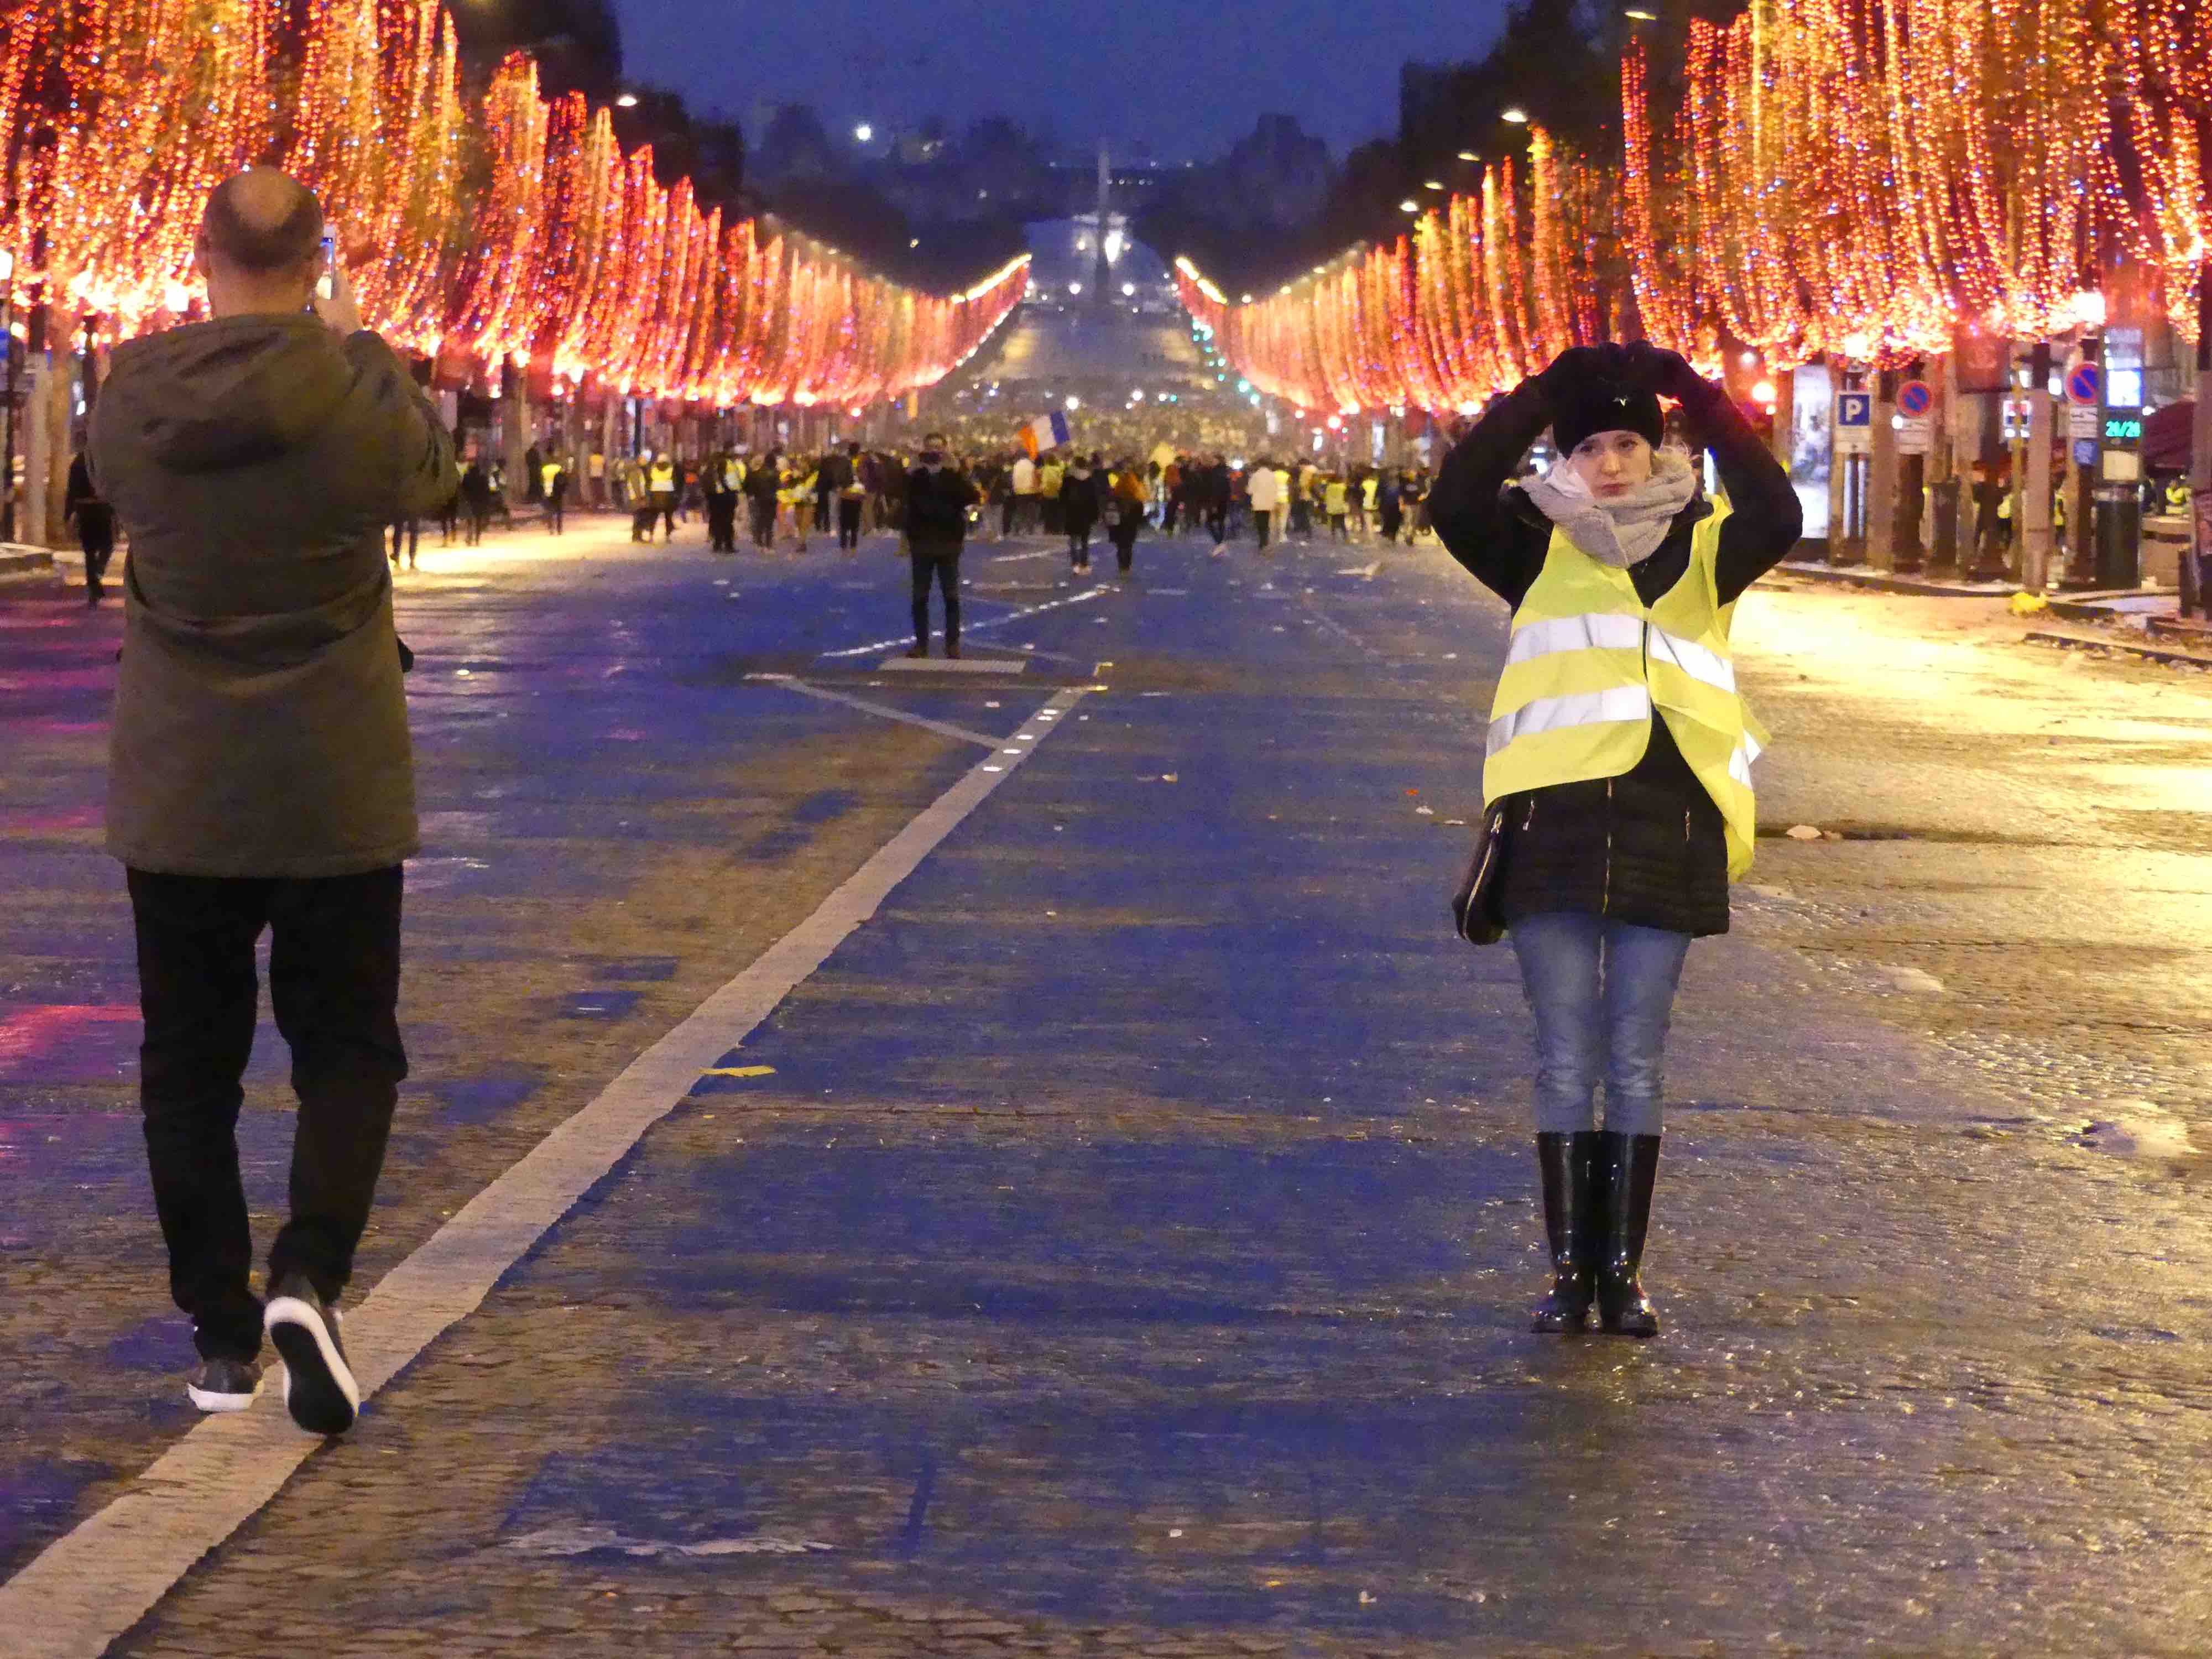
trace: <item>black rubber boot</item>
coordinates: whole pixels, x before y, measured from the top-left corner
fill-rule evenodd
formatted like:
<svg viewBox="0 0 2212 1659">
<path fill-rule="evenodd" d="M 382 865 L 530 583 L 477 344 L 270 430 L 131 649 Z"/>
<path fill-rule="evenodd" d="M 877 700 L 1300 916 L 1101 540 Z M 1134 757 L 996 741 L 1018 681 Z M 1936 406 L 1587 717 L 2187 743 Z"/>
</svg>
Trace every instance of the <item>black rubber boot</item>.
<svg viewBox="0 0 2212 1659">
<path fill-rule="evenodd" d="M 1598 1158 L 1607 1172 L 1602 1207 L 1603 1242 L 1596 1273 L 1596 1295 L 1602 1331 L 1647 1339 L 1658 1334 L 1661 1325 L 1640 1284 L 1639 1273 L 1646 1238 L 1662 1136 L 1601 1132 Z"/>
<path fill-rule="evenodd" d="M 1554 1268 L 1554 1285 L 1533 1311 L 1531 1329 L 1539 1334 L 1571 1334 L 1584 1330 L 1593 1298 L 1600 1233 L 1595 1223 L 1601 1208 L 1596 1189 L 1599 1133 L 1594 1132 L 1538 1133 L 1537 1143 L 1547 1237 Z"/>
</svg>

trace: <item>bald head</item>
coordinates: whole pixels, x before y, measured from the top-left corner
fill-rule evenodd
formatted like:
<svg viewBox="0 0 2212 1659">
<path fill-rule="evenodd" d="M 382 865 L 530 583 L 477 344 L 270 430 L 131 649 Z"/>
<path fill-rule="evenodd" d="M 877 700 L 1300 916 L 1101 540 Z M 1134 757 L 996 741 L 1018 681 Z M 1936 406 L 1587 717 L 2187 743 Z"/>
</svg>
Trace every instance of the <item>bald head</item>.
<svg viewBox="0 0 2212 1659">
<path fill-rule="evenodd" d="M 200 242 L 208 264 L 250 277 L 287 276 L 313 267 L 325 222 L 314 192 L 275 167 L 256 167 L 226 179 L 211 193 L 204 216 Z"/>
</svg>

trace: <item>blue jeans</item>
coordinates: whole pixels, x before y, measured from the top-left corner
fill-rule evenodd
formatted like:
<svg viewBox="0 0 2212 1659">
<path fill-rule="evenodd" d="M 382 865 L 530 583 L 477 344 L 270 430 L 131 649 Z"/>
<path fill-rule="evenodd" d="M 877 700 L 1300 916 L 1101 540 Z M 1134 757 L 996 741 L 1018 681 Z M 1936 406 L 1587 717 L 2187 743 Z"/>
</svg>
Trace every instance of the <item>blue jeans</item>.
<svg viewBox="0 0 2212 1659">
<path fill-rule="evenodd" d="M 1516 919 L 1510 931 L 1535 1024 L 1535 1116 L 1539 1133 L 1573 1133 L 1594 1128 L 1593 1097 L 1601 1074 L 1607 1087 L 1603 1128 L 1623 1134 L 1658 1134 L 1663 1129 L 1662 1060 L 1673 1004 L 1691 936 L 1577 913 L 1557 912 Z"/>
</svg>

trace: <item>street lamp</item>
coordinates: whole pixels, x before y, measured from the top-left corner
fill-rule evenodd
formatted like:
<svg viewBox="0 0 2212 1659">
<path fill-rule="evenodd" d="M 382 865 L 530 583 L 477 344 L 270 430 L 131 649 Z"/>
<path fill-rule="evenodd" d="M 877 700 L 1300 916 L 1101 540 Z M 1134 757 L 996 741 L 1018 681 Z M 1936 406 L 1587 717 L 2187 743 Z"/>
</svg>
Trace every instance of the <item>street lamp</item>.
<svg viewBox="0 0 2212 1659">
<path fill-rule="evenodd" d="M 1517 106 L 1511 106 L 1504 109 L 1501 113 L 1501 118 L 1509 123 L 1517 125 L 1526 125 L 1530 118 L 1525 110 Z"/>
<path fill-rule="evenodd" d="M 854 129 L 854 137 L 856 143 L 865 145 L 872 142 L 874 136 L 872 126 L 866 123 L 861 123 Z"/>
<path fill-rule="evenodd" d="M 1419 203 L 1410 198 L 1402 201 L 1400 204 L 1401 210 L 1404 212 L 1410 214 L 1414 214 L 1419 211 Z"/>
<path fill-rule="evenodd" d="M 1645 9 L 1631 8 L 1624 10 L 1623 15 L 1628 19 L 1642 22 L 1654 22 L 1658 21 L 1656 14 Z"/>
<path fill-rule="evenodd" d="M 618 95 L 614 100 L 617 106 L 626 109 L 637 107 L 640 100 L 635 94 L 625 91 Z"/>
</svg>

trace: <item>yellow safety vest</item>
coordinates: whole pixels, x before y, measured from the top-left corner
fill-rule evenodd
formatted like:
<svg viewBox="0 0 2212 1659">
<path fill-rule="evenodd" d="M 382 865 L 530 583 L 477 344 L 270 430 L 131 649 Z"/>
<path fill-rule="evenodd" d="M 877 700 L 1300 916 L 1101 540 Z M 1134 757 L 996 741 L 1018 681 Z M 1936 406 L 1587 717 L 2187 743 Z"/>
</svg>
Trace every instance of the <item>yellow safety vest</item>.
<svg viewBox="0 0 2212 1659">
<path fill-rule="evenodd" d="M 1505 797 L 1547 787 L 1624 775 L 1645 755 L 1656 706 L 1686 760 L 1723 813 L 1731 880 L 1749 871 L 1755 849 L 1756 817 L 1751 767 L 1768 738 L 1739 696 L 1729 645 L 1733 605 L 1717 603 L 1717 554 L 1728 506 L 1717 503 L 1694 532 L 1687 571 L 1655 605 L 1644 606 L 1629 573 L 1589 557 L 1555 529 L 1541 570 L 1513 618 L 1510 644 L 1492 711 L 1484 782 L 1486 809 Z"/>
</svg>

